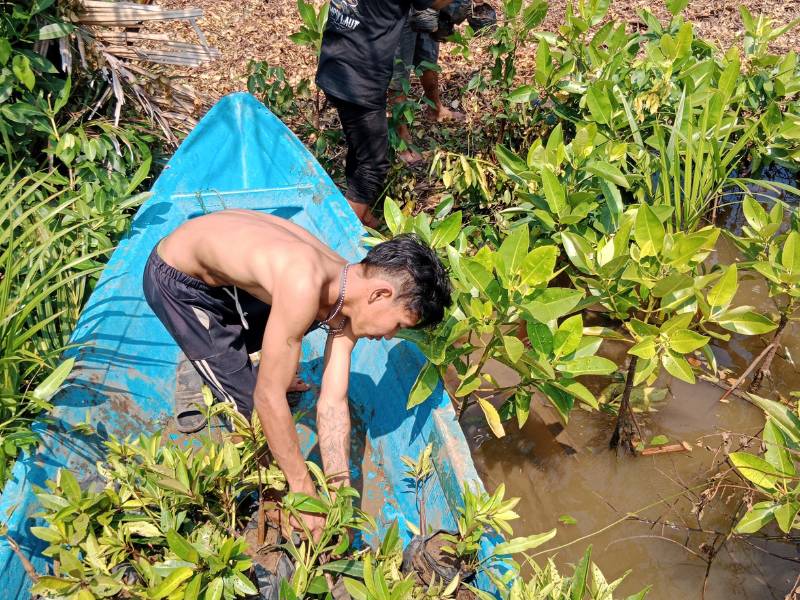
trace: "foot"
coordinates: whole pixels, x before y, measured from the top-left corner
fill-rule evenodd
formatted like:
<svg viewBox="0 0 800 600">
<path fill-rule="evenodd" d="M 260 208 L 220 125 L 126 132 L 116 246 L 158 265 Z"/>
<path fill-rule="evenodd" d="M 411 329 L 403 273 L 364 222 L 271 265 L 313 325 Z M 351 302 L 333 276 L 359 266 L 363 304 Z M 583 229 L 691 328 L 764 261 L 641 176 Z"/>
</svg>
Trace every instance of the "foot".
<svg viewBox="0 0 800 600">
<path fill-rule="evenodd" d="M 361 203 L 352 201 L 348 199 L 348 203 L 356 215 L 362 223 L 369 228 L 376 229 L 380 226 L 380 222 L 378 220 L 373 214 L 368 204 Z"/>
<path fill-rule="evenodd" d="M 296 376 L 292 383 L 288 386 L 287 392 L 304 392 L 309 390 L 311 387 L 298 376 Z"/>
<path fill-rule="evenodd" d="M 397 153 L 397 157 L 402 161 L 408 166 L 415 166 L 421 163 L 424 159 L 420 153 L 413 149 L 410 148 L 408 149 Z"/>
<path fill-rule="evenodd" d="M 429 117 L 438 123 L 449 122 L 460 122 L 464 121 L 466 117 L 464 113 L 452 110 L 442 106 L 437 110 L 429 109 L 427 113 Z"/>
</svg>

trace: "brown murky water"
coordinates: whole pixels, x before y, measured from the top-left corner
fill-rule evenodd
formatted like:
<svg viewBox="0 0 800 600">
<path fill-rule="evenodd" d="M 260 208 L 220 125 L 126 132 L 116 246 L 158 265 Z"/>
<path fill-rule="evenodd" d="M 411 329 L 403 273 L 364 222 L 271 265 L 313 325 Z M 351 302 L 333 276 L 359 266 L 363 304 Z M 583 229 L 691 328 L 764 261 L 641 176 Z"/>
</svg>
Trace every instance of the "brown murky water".
<svg viewBox="0 0 800 600">
<path fill-rule="evenodd" d="M 540 407 L 521 430 L 511 424 L 504 439 L 495 439 L 488 430 L 479 409 L 471 409 L 462 421 L 472 447 L 475 464 L 489 490 L 504 482 L 508 495 L 521 497 L 515 535 L 533 534 L 557 527 L 559 535 L 547 546 L 558 551 L 539 553 L 538 561 L 551 557 L 563 568 L 576 563 L 589 543 L 593 546 L 593 557 L 609 580 L 632 570 L 620 589 L 623 597 L 652 584 L 651 600 L 702 598 L 709 600 L 785 598 L 800 571 L 800 548 L 779 543 L 727 541 L 713 561 L 707 579 L 704 549 L 716 539 L 714 534 L 687 531 L 699 525 L 691 507 L 696 494 L 712 473 L 714 451 L 722 442 L 721 432 L 730 432 L 735 444 L 739 434 L 757 435 L 764 423 L 761 412 L 745 401 L 732 397 L 729 403 L 720 403 L 721 389 L 705 381 L 690 385 L 668 378 L 656 385 L 669 388 L 665 400 L 655 405 L 655 411 L 641 417 L 646 439 L 665 434 L 673 444 L 684 440 L 692 445 L 693 451 L 619 459 L 607 448 L 614 422 L 608 415 L 575 410 L 563 432 L 548 409 Z M 775 358 L 772 368 L 774 383 L 766 383 L 760 393 L 769 398 L 788 397 L 790 391 L 800 390 L 800 376 L 791 355 L 800 356 L 800 333 L 796 324 L 788 327 L 782 338 L 789 352 Z M 767 344 L 767 338 L 733 337 L 730 342 L 714 348 L 720 367 L 740 374 Z M 728 497 L 727 502 L 718 498 L 706 511 L 701 522 L 704 530 L 728 531 L 738 507 L 738 497 Z M 734 303 L 749 304 L 766 313 L 775 311 L 763 280 L 752 276 L 743 281 Z M 737 252 L 723 239 L 715 260 L 727 264 L 737 259 Z M 513 385 L 513 375 L 496 366 L 489 368 L 502 385 Z M 734 228 L 739 216 L 726 213 L 724 227 Z M 624 519 L 628 512 L 659 524 Z M 559 518 L 566 515 L 577 521 L 573 524 L 560 523 Z"/>
</svg>

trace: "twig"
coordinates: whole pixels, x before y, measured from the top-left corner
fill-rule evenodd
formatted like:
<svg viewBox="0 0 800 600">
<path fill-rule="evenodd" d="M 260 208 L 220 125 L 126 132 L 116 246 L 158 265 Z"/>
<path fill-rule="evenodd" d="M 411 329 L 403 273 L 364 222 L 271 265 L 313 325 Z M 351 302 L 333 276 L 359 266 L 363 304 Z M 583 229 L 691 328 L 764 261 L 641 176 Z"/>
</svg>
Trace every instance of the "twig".
<svg viewBox="0 0 800 600">
<path fill-rule="evenodd" d="M 12 551 L 16 554 L 29 577 L 34 583 L 38 582 L 39 576 L 34 567 L 27 557 L 22 553 L 20 548 L 16 541 L 8 533 L 4 533 L 5 536 Z"/>
<path fill-rule="evenodd" d="M 738 388 L 738 387 L 757 366 L 766 355 L 774 346 L 774 341 L 773 339 L 751 363 L 745 371 L 740 376 L 723 395 L 720 399 L 721 402 L 726 399 L 732 392 Z"/>
</svg>

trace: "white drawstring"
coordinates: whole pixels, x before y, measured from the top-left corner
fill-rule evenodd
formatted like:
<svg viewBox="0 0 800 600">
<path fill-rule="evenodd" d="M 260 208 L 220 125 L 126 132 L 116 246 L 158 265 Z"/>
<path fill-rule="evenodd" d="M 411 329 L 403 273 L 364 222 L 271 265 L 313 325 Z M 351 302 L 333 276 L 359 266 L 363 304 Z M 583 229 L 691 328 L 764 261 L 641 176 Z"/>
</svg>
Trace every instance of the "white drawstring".
<svg viewBox="0 0 800 600">
<path fill-rule="evenodd" d="M 234 300 L 237 311 L 241 319 L 242 324 L 245 330 L 249 330 L 249 325 L 245 317 L 245 314 L 242 309 L 238 299 L 238 290 L 236 286 L 232 286 L 234 291 L 232 294 L 228 288 L 223 288 L 225 292 L 229 294 Z"/>
</svg>

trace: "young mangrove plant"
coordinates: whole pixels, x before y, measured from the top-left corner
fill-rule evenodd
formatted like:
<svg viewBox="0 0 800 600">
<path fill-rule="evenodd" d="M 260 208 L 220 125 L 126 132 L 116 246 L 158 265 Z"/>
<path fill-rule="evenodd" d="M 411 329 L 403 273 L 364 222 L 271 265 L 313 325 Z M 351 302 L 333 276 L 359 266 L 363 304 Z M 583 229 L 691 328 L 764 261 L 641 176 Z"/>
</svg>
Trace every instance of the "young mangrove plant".
<svg viewBox="0 0 800 600">
<path fill-rule="evenodd" d="M 724 232 L 741 251 L 746 259 L 741 267 L 752 269 L 765 278 L 769 294 L 779 315 L 778 326 L 770 342 L 761 353 L 740 376 L 725 396 L 734 390 L 755 370 L 750 387 L 750 391 L 756 391 L 762 383 L 765 377 L 771 380 L 771 364 L 778 351 L 782 348 L 781 337 L 787 325 L 798 320 L 797 312 L 800 307 L 800 214 L 796 208 L 790 210 L 787 231 L 783 229 L 786 206 L 777 200 L 768 214 L 764 208 L 749 192 L 742 201 L 742 208 L 747 224 L 742 227 L 742 235 L 737 235 L 729 231 Z M 774 182 L 770 187 L 773 192 L 782 190 Z"/>
</svg>

